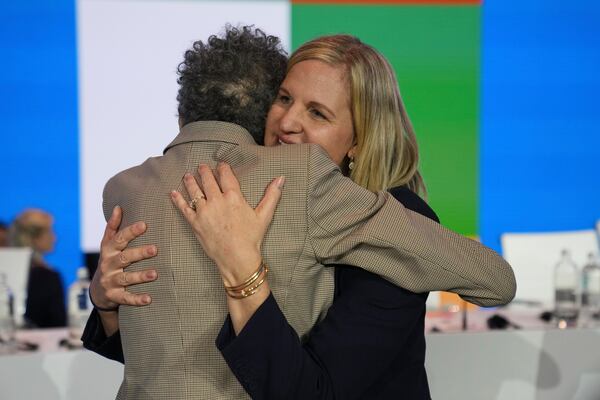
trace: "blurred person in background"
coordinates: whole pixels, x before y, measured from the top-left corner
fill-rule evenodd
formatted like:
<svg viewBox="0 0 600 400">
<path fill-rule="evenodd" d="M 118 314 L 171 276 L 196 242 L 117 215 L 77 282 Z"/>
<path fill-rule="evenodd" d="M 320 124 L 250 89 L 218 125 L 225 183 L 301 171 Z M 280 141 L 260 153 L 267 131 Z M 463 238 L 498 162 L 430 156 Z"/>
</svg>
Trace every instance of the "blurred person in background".
<svg viewBox="0 0 600 400">
<path fill-rule="evenodd" d="M 63 284 L 60 275 L 44 259 L 44 255 L 53 251 L 55 246 L 56 236 L 53 227 L 54 219 L 51 214 L 39 209 L 26 209 L 16 217 L 10 227 L 9 234 L 9 241 L 12 246 L 31 248 L 33 252 L 29 274 L 25 315 L 26 327 L 35 328 L 61 327 L 66 325 L 66 311 Z"/>
</svg>

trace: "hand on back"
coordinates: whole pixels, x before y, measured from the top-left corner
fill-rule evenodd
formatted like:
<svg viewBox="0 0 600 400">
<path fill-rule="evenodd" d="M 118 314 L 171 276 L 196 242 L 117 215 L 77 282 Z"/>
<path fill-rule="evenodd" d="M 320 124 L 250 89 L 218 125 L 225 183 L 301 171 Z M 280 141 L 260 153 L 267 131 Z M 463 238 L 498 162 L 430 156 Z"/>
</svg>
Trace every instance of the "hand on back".
<svg viewBox="0 0 600 400">
<path fill-rule="evenodd" d="M 255 271 L 261 261 L 260 251 L 263 238 L 270 224 L 280 197 L 284 181 L 283 177 L 276 178 L 267 186 L 264 197 L 255 209 L 247 203 L 241 191 L 239 183 L 230 166 L 221 162 L 217 167 L 215 175 L 207 165 L 201 164 L 198 168 L 200 183 L 189 173 L 184 178 L 184 184 L 193 204 L 186 202 L 181 193 L 175 191 L 171 193 L 174 202 L 192 228 L 196 237 L 208 256 L 215 261 L 226 285 L 236 285 Z"/>
<path fill-rule="evenodd" d="M 141 306 L 150 304 L 151 300 L 150 296 L 146 294 L 134 294 L 127 291 L 128 286 L 155 280 L 158 276 L 156 270 L 152 269 L 141 271 L 127 272 L 126 268 L 135 262 L 154 257 L 157 253 L 157 246 L 149 245 L 132 248 L 127 248 L 128 244 L 146 231 L 146 224 L 141 221 L 119 230 L 122 218 L 122 210 L 118 205 L 114 210 L 107 224 L 101 244 L 100 260 L 90 285 L 90 296 L 95 305 L 102 309 L 108 310 L 112 309 L 116 310 L 119 305 L 126 305 Z"/>
</svg>

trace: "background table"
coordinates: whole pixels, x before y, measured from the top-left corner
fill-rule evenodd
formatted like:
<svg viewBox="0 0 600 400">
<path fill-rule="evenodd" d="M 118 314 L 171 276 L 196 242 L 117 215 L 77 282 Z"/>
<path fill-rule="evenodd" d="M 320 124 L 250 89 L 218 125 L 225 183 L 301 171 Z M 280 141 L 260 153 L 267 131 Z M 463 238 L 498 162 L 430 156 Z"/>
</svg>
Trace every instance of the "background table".
<svg viewBox="0 0 600 400">
<path fill-rule="evenodd" d="M 561 330 L 555 329 L 539 331 L 523 330 L 467 333 L 428 334 L 427 339 L 427 355 L 426 366 L 433 399 L 490 400 L 600 400 L 600 329 L 575 329 Z"/>
<path fill-rule="evenodd" d="M 546 329 L 478 332 L 438 333 L 427 335 L 427 368 L 433 399 L 456 400 L 596 400 L 600 399 L 600 329 Z M 53 351 L 0 357 L 0 400 L 56 399 L 75 400 L 102 400 L 115 398 L 124 368 L 119 364 L 83 350 L 57 350 Z M 62 334 L 58 329 L 36 335 L 49 335 L 55 339 Z"/>
</svg>

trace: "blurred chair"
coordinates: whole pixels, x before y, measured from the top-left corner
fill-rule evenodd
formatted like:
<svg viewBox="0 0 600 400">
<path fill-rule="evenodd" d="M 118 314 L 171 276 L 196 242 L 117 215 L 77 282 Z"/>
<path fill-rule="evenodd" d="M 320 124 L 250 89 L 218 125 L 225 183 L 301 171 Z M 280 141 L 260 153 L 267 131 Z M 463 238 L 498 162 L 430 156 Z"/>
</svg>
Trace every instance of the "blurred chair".
<svg viewBox="0 0 600 400">
<path fill-rule="evenodd" d="M 7 282 L 13 294 L 13 302 L 15 321 L 18 328 L 23 325 L 24 319 L 28 279 L 31 260 L 32 250 L 28 248 L 0 248 L 0 273 L 6 274 Z"/>
<path fill-rule="evenodd" d="M 580 270 L 585 263 L 590 252 L 598 252 L 598 238 L 595 230 L 534 233 L 506 233 L 501 236 L 501 241 L 503 256 L 511 265 L 516 276 L 517 288 L 514 304 L 522 303 L 535 305 L 537 302 L 546 307 L 553 305 L 554 298 L 553 281 L 553 273 L 555 265 L 559 262 L 562 250 L 566 249 L 570 251 L 572 259 Z"/>
</svg>

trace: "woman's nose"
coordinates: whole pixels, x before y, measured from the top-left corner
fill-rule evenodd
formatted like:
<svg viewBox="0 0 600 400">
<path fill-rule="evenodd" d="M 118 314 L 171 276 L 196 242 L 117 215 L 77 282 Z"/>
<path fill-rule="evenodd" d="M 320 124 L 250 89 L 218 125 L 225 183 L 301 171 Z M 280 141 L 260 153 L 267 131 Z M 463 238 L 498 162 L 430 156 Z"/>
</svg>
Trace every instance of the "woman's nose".
<svg viewBox="0 0 600 400">
<path fill-rule="evenodd" d="M 302 125 L 298 108 L 293 106 L 288 108 L 285 113 L 282 117 L 280 121 L 280 129 L 285 133 L 298 133 L 302 132 Z"/>
</svg>

